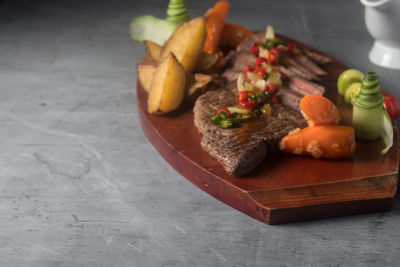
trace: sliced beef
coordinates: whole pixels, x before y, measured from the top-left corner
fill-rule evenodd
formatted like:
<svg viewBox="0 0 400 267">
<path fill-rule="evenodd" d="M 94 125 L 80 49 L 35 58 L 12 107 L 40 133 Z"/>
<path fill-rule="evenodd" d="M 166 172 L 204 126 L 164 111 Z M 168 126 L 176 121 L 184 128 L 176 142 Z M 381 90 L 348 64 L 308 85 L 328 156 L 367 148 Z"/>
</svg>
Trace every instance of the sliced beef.
<svg viewBox="0 0 400 267">
<path fill-rule="evenodd" d="M 279 99 L 280 99 L 282 104 L 296 110 L 299 110 L 299 106 L 300 100 L 306 95 L 299 92 L 289 88 L 285 88 L 285 86 L 283 89 L 279 91 Z"/>
<path fill-rule="evenodd" d="M 328 57 L 316 52 L 308 50 L 309 49 L 302 49 L 303 53 L 304 51 L 305 56 L 311 63 L 308 62 L 304 63 L 300 63 L 308 69 L 313 73 L 317 75 L 326 75 L 325 71 L 320 68 L 319 67 L 319 66 L 314 64 L 314 62 L 318 64 L 326 64 L 330 62 L 331 62 L 331 58 Z M 238 45 L 236 50 L 240 52 L 242 52 L 249 53 L 250 51 L 251 46 L 256 42 L 260 43 L 264 43 L 265 41 L 265 31 L 261 31 L 254 34 L 246 38 L 242 43 Z"/>
<path fill-rule="evenodd" d="M 304 66 L 295 60 L 290 58 L 289 58 L 286 66 L 292 68 L 292 70 L 301 76 L 308 80 L 319 80 L 319 77 L 309 70 Z"/>
<path fill-rule="evenodd" d="M 225 88 L 229 90 L 233 93 L 236 93 L 237 91 L 237 80 L 238 76 L 240 73 L 241 72 L 233 69 L 226 69 L 222 74 L 223 77 L 227 80 Z"/>
<path fill-rule="evenodd" d="M 264 43 L 265 41 L 265 31 L 261 31 L 263 32 L 258 32 L 246 38 L 237 46 L 236 50 L 240 52 L 244 52 L 249 53 L 250 51 L 251 46 L 256 42 L 259 43 Z"/>
<path fill-rule="evenodd" d="M 279 70 L 285 77 L 285 83 L 289 88 L 298 92 L 305 95 L 308 94 L 316 94 L 323 95 L 326 89 L 322 86 L 312 82 L 304 79 L 289 69 L 286 68 L 280 65 Z"/>
<path fill-rule="evenodd" d="M 297 58 L 296 57 L 296 61 L 303 66 L 308 70 L 316 75 L 320 75 L 319 76 L 327 74 L 325 70 L 322 69 L 307 57 L 306 56 L 302 56 Z"/>
<path fill-rule="evenodd" d="M 318 64 L 326 64 L 330 62 L 331 62 L 331 58 L 328 57 L 320 54 L 316 52 L 308 50 L 309 49 L 303 49 L 303 51 L 305 54 L 305 55 Z"/>
<path fill-rule="evenodd" d="M 244 70 L 246 66 L 250 65 L 254 65 L 256 58 L 255 56 L 249 53 L 245 52 L 240 52 L 232 51 L 227 55 L 224 67 L 240 71 Z"/>
<path fill-rule="evenodd" d="M 218 160 L 218 161 L 230 175 L 238 176 L 242 176 L 250 171 L 263 161 L 267 154 L 278 151 L 278 144 L 281 138 L 290 131 L 298 127 L 305 127 L 306 123 L 299 112 L 279 104 L 272 104 L 273 114 L 267 118 L 262 117 L 256 121 L 250 121 L 237 128 L 223 129 L 218 126 L 212 124 L 210 121 L 211 116 L 215 114 L 216 110 L 223 106 L 233 106 L 236 101 L 235 94 L 227 90 L 222 90 L 209 91 L 198 98 L 194 107 L 194 122 L 200 133 L 203 135 L 201 143 L 203 149 Z"/>
<path fill-rule="evenodd" d="M 241 71 L 239 70 L 237 70 L 230 68 L 226 69 L 222 74 L 222 76 L 226 78 L 229 81 L 236 81 Z"/>
</svg>

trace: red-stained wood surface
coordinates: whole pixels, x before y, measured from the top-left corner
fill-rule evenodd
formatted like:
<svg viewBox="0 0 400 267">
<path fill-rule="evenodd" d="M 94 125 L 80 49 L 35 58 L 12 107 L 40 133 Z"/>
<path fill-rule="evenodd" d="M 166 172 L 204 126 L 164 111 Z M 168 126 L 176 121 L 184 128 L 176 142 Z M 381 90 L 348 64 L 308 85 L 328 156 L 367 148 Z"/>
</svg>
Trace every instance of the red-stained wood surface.
<svg viewBox="0 0 400 267">
<path fill-rule="evenodd" d="M 260 221 L 271 224 L 372 212 L 390 210 L 393 205 L 397 187 L 399 155 L 398 132 L 396 127 L 394 131 L 394 145 L 387 154 L 381 156 L 380 151 L 384 146 L 379 142 L 358 142 L 356 151 L 351 157 L 337 160 L 318 160 L 311 158 L 285 154 L 271 155 L 253 171 L 241 178 L 229 176 L 215 159 L 202 150 L 200 144 L 201 137 L 193 123 L 192 101 L 186 101 L 178 111 L 162 116 L 155 116 L 147 113 L 147 94 L 137 81 L 137 93 L 140 121 L 144 132 L 149 140 L 169 164 L 175 168 L 179 173 L 199 188 L 228 205 Z M 337 94 L 336 85 L 337 76 L 348 67 L 332 58 L 332 62 L 323 67 L 329 73 L 319 82 L 327 88 L 326 95 L 339 106 L 343 124 L 351 124 L 351 106 L 345 104 L 342 97 Z M 320 52 L 308 46 L 286 37 L 279 36 L 287 42 L 295 42 L 298 46 Z M 142 61 L 148 62 L 147 56 Z"/>
</svg>

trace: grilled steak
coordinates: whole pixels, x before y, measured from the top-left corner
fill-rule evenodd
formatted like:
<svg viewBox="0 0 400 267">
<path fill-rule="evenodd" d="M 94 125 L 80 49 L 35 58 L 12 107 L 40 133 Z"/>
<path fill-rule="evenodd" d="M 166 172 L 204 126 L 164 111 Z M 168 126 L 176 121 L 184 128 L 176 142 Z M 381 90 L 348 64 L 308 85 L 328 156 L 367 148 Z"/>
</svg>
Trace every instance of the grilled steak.
<svg viewBox="0 0 400 267">
<path fill-rule="evenodd" d="M 215 157 L 224 168 L 228 174 L 235 176 L 242 176 L 250 171 L 263 161 L 268 153 L 273 153 L 278 151 L 278 144 L 281 138 L 290 131 L 298 127 L 304 128 L 306 123 L 299 112 L 279 104 L 272 104 L 273 112 L 271 116 L 248 122 L 238 128 L 223 129 L 211 123 L 210 119 L 221 106 L 233 106 L 236 102 L 236 98 L 233 93 L 225 89 L 221 89 L 208 92 L 200 96 L 197 100 L 194 107 L 194 122 L 199 131 L 203 136 L 201 142 L 202 148 L 212 156 Z"/>
<path fill-rule="evenodd" d="M 239 73 L 243 71 L 245 67 L 254 65 L 256 57 L 248 52 L 254 42 L 263 43 L 265 36 L 265 32 L 259 32 L 247 38 L 238 46 L 236 51 L 231 51 L 226 58 L 224 66 L 225 70 L 220 77 L 218 85 L 219 89 L 206 92 L 197 99 L 194 108 L 194 124 L 202 135 L 201 145 L 204 150 L 216 159 L 224 168 L 228 174 L 240 177 L 251 171 L 264 160 L 267 155 L 279 151 L 278 142 L 294 128 L 302 128 L 306 126 L 306 122 L 298 110 L 301 98 L 308 94 L 317 94 L 322 95 L 326 89 L 310 80 L 320 80 L 319 76 L 327 73 L 314 63 L 327 63 L 330 59 L 311 51 L 305 51 L 306 55 L 295 59 L 289 59 L 285 66 L 279 65 L 279 71 L 283 79 L 283 88 L 279 91 L 278 95 L 283 105 L 272 103 L 272 114 L 267 117 L 260 116 L 260 118 L 243 122 L 241 127 L 225 129 L 211 123 L 210 119 L 220 107 L 236 106 L 237 80 Z"/>
</svg>

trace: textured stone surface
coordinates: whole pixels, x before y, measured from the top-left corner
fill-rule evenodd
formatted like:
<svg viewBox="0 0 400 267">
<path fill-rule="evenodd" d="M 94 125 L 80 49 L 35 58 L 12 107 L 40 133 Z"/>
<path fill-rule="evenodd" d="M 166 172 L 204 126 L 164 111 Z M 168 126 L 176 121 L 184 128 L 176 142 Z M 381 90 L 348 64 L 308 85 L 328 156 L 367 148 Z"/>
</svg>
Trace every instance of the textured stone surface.
<svg viewBox="0 0 400 267">
<path fill-rule="evenodd" d="M 223 204 L 196 188 L 177 173 L 161 158 L 144 136 L 138 121 L 135 87 L 136 79 L 135 64 L 139 63 L 144 51 L 143 45 L 131 42 L 128 33 L 129 20 L 134 16 L 142 14 L 154 14 L 162 18 L 167 1 L 84 1 L 4 0 L 0 5 L 0 266 L 367 266 L 397 266 L 400 259 L 400 202 L 397 196 L 394 209 L 390 212 L 370 214 L 273 226 L 262 224 Z M 368 62 L 367 53 L 373 43 L 364 26 L 362 5 L 357 1 L 271 1 L 233 1 L 227 20 L 255 29 L 263 29 L 266 23 L 274 25 L 277 31 L 314 46 L 355 68 L 379 71 L 384 86 L 400 95 L 400 72 L 377 67 Z M 214 1 L 187 1 L 191 16 L 201 15 Z"/>
</svg>

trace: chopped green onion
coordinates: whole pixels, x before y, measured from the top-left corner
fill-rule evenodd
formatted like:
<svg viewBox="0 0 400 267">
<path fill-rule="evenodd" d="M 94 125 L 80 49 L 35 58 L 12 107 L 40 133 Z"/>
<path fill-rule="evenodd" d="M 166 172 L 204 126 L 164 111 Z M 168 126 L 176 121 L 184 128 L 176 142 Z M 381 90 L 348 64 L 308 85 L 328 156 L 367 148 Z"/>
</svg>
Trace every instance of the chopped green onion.
<svg viewBox="0 0 400 267">
<path fill-rule="evenodd" d="M 214 125 L 219 125 L 222 119 L 221 116 L 220 116 L 217 114 L 216 114 L 212 116 L 210 120 Z"/>
<path fill-rule="evenodd" d="M 267 39 L 263 46 L 264 48 L 268 49 L 268 50 L 281 44 L 282 44 L 282 43 L 281 39 L 277 38 L 273 38 L 275 39 Z"/>
<path fill-rule="evenodd" d="M 233 120 L 230 118 L 224 118 L 226 119 L 222 119 L 219 124 L 221 128 L 226 129 L 226 128 L 230 128 L 234 126 Z"/>
</svg>

